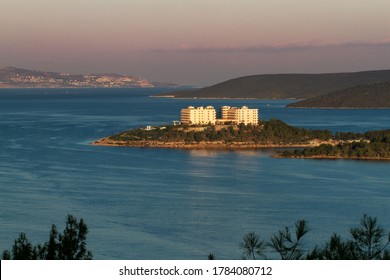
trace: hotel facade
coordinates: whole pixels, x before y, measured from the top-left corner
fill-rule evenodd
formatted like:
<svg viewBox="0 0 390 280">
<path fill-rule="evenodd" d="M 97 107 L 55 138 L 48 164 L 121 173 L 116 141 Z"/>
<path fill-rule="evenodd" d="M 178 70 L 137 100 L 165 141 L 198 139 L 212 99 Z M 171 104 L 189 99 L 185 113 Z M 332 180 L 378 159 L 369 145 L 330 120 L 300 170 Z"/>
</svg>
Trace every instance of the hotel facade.
<svg viewBox="0 0 390 280">
<path fill-rule="evenodd" d="M 196 107 L 190 106 L 181 110 L 181 123 L 184 124 L 194 125 L 201 124 L 221 124 L 228 123 L 239 124 L 241 123 L 246 125 L 251 124 L 257 125 L 259 116 L 258 115 L 258 109 L 251 109 L 246 106 L 239 108 L 238 107 L 222 106 L 219 113 L 220 118 L 217 118 L 217 113 L 214 107 L 210 106 L 204 107 Z"/>
<path fill-rule="evenodd" d="M 186 124 L 215 124 L 216 122 L 216 111 L 213 106 L 202 107 L 198 107 L 196 108 L 192 106 L 187 107 L 181 110 L 181 123 Z"/>
</svg>

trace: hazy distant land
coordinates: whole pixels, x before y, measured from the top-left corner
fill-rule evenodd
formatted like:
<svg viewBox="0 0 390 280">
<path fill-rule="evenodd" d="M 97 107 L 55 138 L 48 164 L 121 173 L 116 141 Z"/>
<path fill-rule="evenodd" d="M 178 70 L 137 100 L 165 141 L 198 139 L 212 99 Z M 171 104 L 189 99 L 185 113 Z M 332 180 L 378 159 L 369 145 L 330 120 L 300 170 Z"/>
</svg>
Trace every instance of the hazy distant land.
<svg viewBox="0 0 390 280">
<path fill-rule="evenodd" d="M 142 88 L 165 87 L 176 87 L 177 85 L 170 83 L 149 81 L 146 79 L 127 75 L 113 74 L 100 74 L 74 75 L 65 73 L 49 72 L 22 69 L 13 67 L 6 67 L 0 70 L 0 88 L 85 88 L 89 87 L 96 88 Z"/>
<path fill-rule="evenodd" d="M 199 89 L 180 91 L 164 94 L 160 94 L 160 96 L 169 96 L 177 98 L 246 98 L 269 99 L 305 99 L 314 98 L 303 102 L 291 105 L 291 107 L 323 107 L 386 108 L 390 107 L 389 87 L 390 79 L 390 70 L 378 70 L 376 71 L 371 71 L 344 73 L 310 74 L 283 74 L 259 75 L 242 77 L 230 80 L 211 86 Z"/>
<path fill-rule="evenodd" d="M 233 79 L 205 88 L 174 91 L 178 86 L 171 83 L 149 81 L 143 78 L 117 74 L 103 74 L 73 75 L 64 73 L 48 72 L 29 70 L 12 67 L 0 68 L 0 88 L 145 88 L 162 87 L 173 88 L 171 92 L 155 95 L 159 97 L 190 98 L 238 98 L 243 99 L 247 98 L 266 99 L 296 99 L 300 101 L 288 105 L 288 107 L 295 108 L 307 107 L 314 108 L 390 108 L 390 70 L 383 70 L 343 73 L 309 74 L 274 74 L 247 76 Z"/>
</svg>

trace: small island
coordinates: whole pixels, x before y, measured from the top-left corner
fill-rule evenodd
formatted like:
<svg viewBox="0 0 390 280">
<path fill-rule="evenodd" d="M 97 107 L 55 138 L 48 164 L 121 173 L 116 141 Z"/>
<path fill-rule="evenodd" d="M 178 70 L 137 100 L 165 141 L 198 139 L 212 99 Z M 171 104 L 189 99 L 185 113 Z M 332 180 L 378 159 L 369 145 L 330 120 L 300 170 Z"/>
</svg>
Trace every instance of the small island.
<svg viewBox="0 0 390 280">
<path fill-rule="evenodd" d="M 259 121 L 258 109 L 253 109 L 243 106 L 241 108 L 228 106 L 223 106 L 217 111 L 213 106 L 199 107 L 187 106 L 189 107 L 181 109 L 181 121 L 174 121 L 174 125 L 142 128 L 131 130 L 98 140 L 92 143 L 94 145 L 117 146 L 148 147 L 179 148 L 196 149 L 236 149 L 253 148 L 276 147 L 306 147 L 319 145 L 332 138 L 332 134 L 328 131 L 310 130 L 292 127 L 279 120 L 273 119 L 266 121 Z"/>
<path fill-rule="evenodd" d="M 342 132 L 334 134 L 328 130 L 318 130 L 299 128 L 289 125 L 280 120 L 272 119 L 266 121 L 258 119 L 258 109 L 251 109 L 245 106 L 240 108 L 227 106 L 222 106 L 218 113 L 212 106 L 202 107 L 196 107 L 189 106 L 181 110 L 181 121 L 174 121 L 174 125 L 158 126 L 149 126 L 123 132 L 97 140 L 91 145 L 106 146 L 147 147 L 162 148 L 195 149 L 246 149 L 269 148 L 299 148 L 294 150 L 290 149 L 278 153 L 275 157 L 294 158 L 328 158 L 375 159 L 390 160 L 390 130 L 369 131 L 363 134 L 359 133 Z"/>
<path fill-rule="evenodd" d="M 172 148 L 195 149 L 247 149 L 260 148 L 283 147 L 311 147 L 323 144 L 336 144 L 340 141 L 333 140 L 331 132 L 326 130 L 312 130 L 294 127 L 286 124 L 280 120 L 272 119 L 268 121 L 260 121 L 258 125 L 248 124 L 226 124 L 204 125 L 175 125 L 140 128 L 127 131 L 118 134 L 103 138 L 92 143 L 93 145 L 114 146 L 147 147 Z"/>
<path fill-rule="evenodd" d="M 278 153 L 273 157 L 282 158 L 332 159 L 390 160 L 390 130 L 370 131 L 362 134 L 350 133 L 339 133 L 333 134 L 327 130 L 313 130 L 293 127 L 277 119 L 272 119 L 268 121 L 262 121 L 257 125 L 232 124 L 220 125 L 199 125 L 195 126 L 181 125 L 174 125 L 140 128 L 123 132 L 97 140 L 90 144 L 100 146 L 115 146 L 161 148 L 192 149 L 232 149 L 289 148 L 289 149 Z"/>
</svg>

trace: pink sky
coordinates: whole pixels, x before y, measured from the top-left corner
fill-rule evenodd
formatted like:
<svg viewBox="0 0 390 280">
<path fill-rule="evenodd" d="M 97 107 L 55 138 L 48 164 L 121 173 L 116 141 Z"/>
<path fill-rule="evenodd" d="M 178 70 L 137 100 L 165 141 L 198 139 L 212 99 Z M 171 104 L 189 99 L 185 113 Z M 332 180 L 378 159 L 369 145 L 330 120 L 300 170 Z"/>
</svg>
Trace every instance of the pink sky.
<svg viewBox="0 0 390 280">
<path fill-rule="evenodd" d="M 272 73 L 309 73 L 390 69 L 390 0 L 271 0 L 88 0 L 1 0 L 0 11 L 0 67 L 9 66 L 60 72 L 79 73 L 114 72 L 144 77 L 151 80 L 175 82 L 181 84 L 208 85 L 239 76 Z"/>
</svg>

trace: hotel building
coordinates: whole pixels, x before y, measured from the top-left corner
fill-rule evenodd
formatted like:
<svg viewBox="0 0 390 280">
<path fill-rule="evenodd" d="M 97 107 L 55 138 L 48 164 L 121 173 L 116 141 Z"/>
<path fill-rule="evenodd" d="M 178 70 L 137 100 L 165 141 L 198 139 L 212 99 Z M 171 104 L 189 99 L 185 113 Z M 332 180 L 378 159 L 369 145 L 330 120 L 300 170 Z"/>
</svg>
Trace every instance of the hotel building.
<svg viewBox="0 0 390 280">
<path fill-rule="evenodd" d="M 241 108 L 226 106 L 222 106 L 221 109 L 221 121 L 224 122 L 230 122 L 238 124 L 242 123 L 246 125 L 249 124 L 253 124 L 257 125 L 259 116 L 258 115 L 258 109 L 250 109 L 246 106 L 241 107 Z"/>
<path fill-rule="evenodd" d="M 216 111 L 213 106 L 202 107 L 198 107 L 196 108 L 192 106 L 183 109 L 181 109 L 181 123 L 186 124 L 215 124 L 216 122 Z"/>
<path fill-rule="evenodd" d="M 220 119 L 217 119 L 216 115 L 216 111 L 213 106 L 201 107 L 196 107 L 190 106 L 181 110 L 181 123 L 186 124 L 206 124 L 227 123 L 231 123 L 238 124 L 242 123 L 246 125 L 249 124 L 258 124 L 258 109 L 249 109 L 246 105 L 240 108 L 227 106 L 222 106 L 220 112 Z"/>
</svg>

